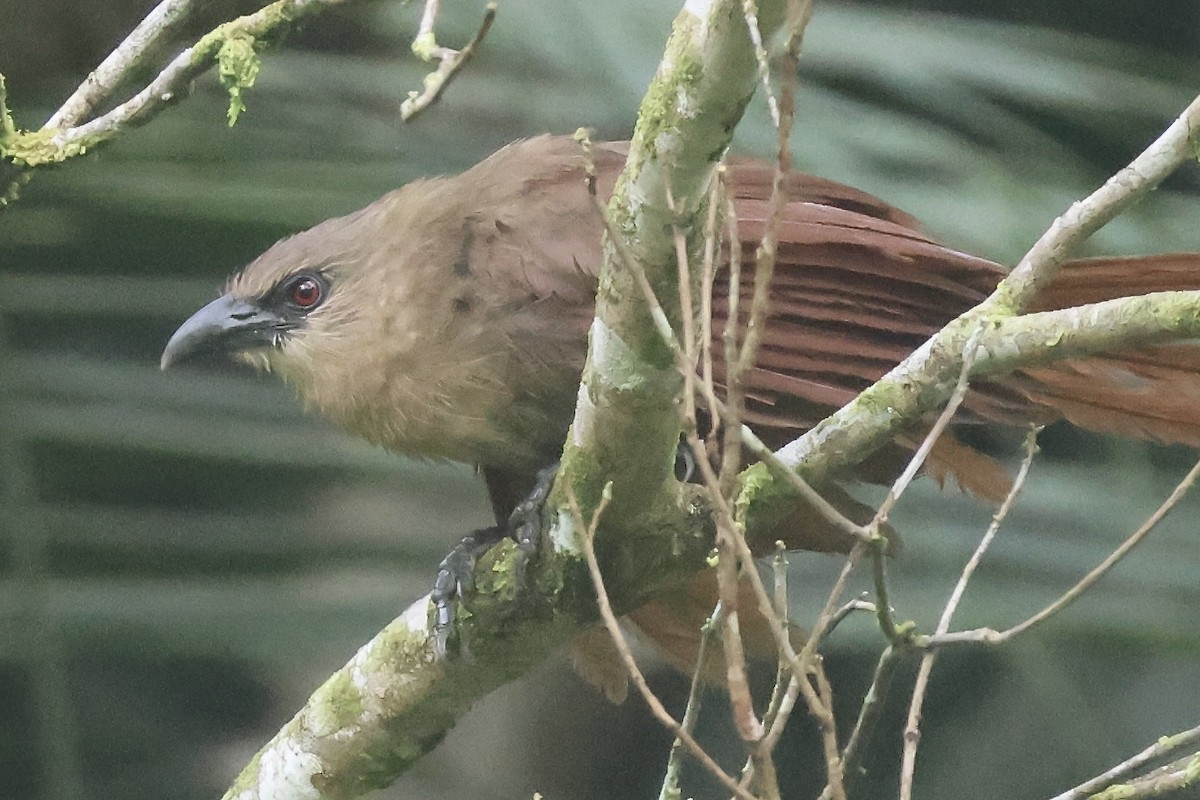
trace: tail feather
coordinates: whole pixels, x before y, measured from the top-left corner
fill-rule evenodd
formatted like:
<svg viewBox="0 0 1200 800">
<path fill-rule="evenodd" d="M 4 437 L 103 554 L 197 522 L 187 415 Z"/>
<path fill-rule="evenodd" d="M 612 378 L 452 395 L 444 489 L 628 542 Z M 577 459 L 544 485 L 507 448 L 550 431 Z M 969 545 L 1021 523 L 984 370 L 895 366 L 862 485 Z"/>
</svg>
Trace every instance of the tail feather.
<svg viewBox="0 0 1200 800">
<path fill-rule="evenodd" d="M 1046 366 L 1023 370 L 1010 380 L 1009 385 L 1034 404 L 1049 408 L 1073 424 L 1092 430 L 1160 442 L 1200 446 L 1200 341 L 1187 341 L 1122 350 L 1093 358 L 1064 360 Z M 1033 304 L 1030 311 L 1053 310 L 1157 291 L 1200 290 L 1200 254 L 1170 254 L 1149 257 L 1088 259 L 1068 263 Z"/>
<path fill-rule="evenodd" d="M 1161 255 L 1081 259 L 1068 262 L 1032 303 L 1029 311 L 1046 311 L 1088 304 L 1121 297 L 1133 296 L 1160 291 L 1200 290 L 1200 253 L 1175 253 Z"/>
<path fill-rule="evenodd" d="M 1095 431 L 1164 443 L 1200 446 L 1200 370 L 1134 369 L 1136 363 L 1113 357 L 1059 362 L 1051 367 L 1026 371 L 1017 386 L 1030 401 L 1052 408 L 1072 424 Z"/>
</svg>

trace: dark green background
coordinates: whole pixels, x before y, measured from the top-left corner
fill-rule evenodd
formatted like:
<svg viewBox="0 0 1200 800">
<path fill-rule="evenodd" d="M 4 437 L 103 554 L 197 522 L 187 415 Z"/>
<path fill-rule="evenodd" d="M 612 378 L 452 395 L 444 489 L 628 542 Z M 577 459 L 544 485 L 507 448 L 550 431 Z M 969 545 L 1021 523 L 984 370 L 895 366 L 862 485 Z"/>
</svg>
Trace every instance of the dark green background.
<svg viewBox="0 0 1200 800">
<path fill-rule="evenodd" d="M 602 137 L 625 137 L 678 5 L 670 2 L 505 2 L 486 48 L 436 109 L 410 126 L 399 122 L 398 103 L 423 73 L 406 52 L 420 9 L 391 2 L 360 3 L 314 19 L 268 56 L 241 123 L 226 129 L 223 96 L 210 76 L 197 82 L 193 96 L 109 149 L 34 178 L 17 205 L 0 213 L 0 799 L 214 797 L 319 682 L 396 612 L 428 588 L 435 562 L 460 533 L 488 520 L 485 498 L 467 468 L 400 461 L 304 415 L 286 390 L 270 381 L 214 369 L 161 375 L 155 366 L 164 338 L 234 270 L 281 235 L 358 206 L 413 176 L 459 169 L 516 136 L 590 126 Z M 794 154 L 802 168 L 864 187 L 915 213 L 953 245 L 1011 263 L 1055 215 L 1143 147 L 1200 89 L 1200 5 L 1194 3 L 928 1 L 897 4 L 820 4 L 806 43 Z M 1038 797 L 1056 792 L 1200 717 L 1200 551 L 1194 498 L 1088 598 L 1028 638 L 996 652 L 963 649 L 941 660 L 927 708 L 917 788 L 922 797 Z M 482 702 L 434 755 L 380 797 L 605 798 L 654 796 L 668 739 L 636 701 L 610 708 L 556 662 Z M 1188 466 L 1193 453 L 1095 437 L 1051 429 L 1025 499 L 989 556 L 959 615 L 963 624 L 1011 624 L 1040 607 L 1093 565 L 1152 509 Z M 126 1 L 0 0 L 0 63 L 20 125 L 35 128 L 145 11 L 148 3 Z M 930 625 L 990 513 L 956 493 L 922 485 L 896 515 L 908 548 L 894 566 L 897 612 Z M 1190 168 L 1093 240 L 1096 253 L 1200 249 L 1197 169 Z M 851 620 L 830 643 L 829 664 L 848 720 L 880 646 L 869 620 Z M 782 747 L 787 797 L 812 796 L 820 775 L 809 727 L 802 714 Z M 826 557 L 796 556 L 792 575 L 797 619 L 810 618 L 838 563 Z M 900 739 L 895 719 L 883 729 L 865 794 L 889 792 Z M 721 696 L 710 697 L 702 734 L 730 765 L 737 763 Z M 460 43 L 478 23 L 481 3 L 448 3 L 442 38 Z M 768 153 L 772 136 L 757 104 L 739 134 L 740 151 Z M 661 670 L 654 680 L 677 710 L 682 679 Z M 237 4 L 220 1 L 192 26 L 198 34 Z M 1000 453 L 1015 449 L 1011 435 L 979 434 Z M 722 795 L 698 779 L 696 797 Z"/>
</svg>

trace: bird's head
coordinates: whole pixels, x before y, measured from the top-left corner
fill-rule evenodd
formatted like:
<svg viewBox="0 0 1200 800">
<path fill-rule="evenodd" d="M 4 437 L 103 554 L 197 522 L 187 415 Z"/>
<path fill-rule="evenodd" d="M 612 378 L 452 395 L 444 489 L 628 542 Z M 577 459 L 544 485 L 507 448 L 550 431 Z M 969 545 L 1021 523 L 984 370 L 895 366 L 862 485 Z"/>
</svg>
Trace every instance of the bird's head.
<svg viewBox="0 0 1200 800">
<path fill-rule="evenodd" d="M 159 363 L 162 369 L 202 356 L 225 356 L 276 373 L 300 385 L 337 337 L 336 333 L 354 313 L 353 303 L 346 302 L 346 288 L 356 282 L 356 241 L 361 223 L 352 216 L 329 221 L 274 245 L 231 278 L 220 296 L 194 313 L 169 338 Z"/>
<path fill-rule="evenodd" d="M 220 297 L 201 308 L 183 323 L 170 338 L 161 357 L 160 365 L 163 370 L 179 363 L 208 354 L 227 355 L 268 370 L 301 341 L 312 317 L 328 301 L 333 289 L 330 276 L 318 269 L 287 270 L 270 281 L 252 279 L 266 277 L 249 272 L 240 273 Z"/>
</svg>

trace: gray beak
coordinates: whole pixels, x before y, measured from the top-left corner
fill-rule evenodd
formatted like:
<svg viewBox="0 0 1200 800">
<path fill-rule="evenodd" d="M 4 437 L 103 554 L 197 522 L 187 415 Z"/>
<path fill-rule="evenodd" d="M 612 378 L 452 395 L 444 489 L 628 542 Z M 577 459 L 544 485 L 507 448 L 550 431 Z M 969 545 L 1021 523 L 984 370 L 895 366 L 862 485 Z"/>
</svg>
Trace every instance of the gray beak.
<svg viewBox="0 0 1200 800">
<path fill-rule="evenodd" d="M 288 321 L 250 301 L 228 295 L 224 295 L 200 309 L 182 324 L 169 339 L 161 357 L 160 366 L 163 370 L 200 354 L 232 354 L 246 350 L 272 346 L 278 334 L 293 327 Z"/>
</svg>

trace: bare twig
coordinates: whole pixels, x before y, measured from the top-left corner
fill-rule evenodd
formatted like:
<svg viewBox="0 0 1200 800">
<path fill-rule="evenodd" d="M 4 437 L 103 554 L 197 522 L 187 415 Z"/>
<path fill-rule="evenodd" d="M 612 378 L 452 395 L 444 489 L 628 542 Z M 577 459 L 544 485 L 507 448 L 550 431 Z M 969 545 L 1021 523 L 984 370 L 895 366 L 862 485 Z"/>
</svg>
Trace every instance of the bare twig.
<svg viewBox="0 0 1200 800">
<path fill-rule="evenodd" d="M 726 216 L 730 251 L 729 262 L 728 289 L 726 323 L 722 332 L 723 353 L 726 372 L 733 370 L 738 360 L 738 333 L 740 326 L 741 286 L 741 270 L 743 255 L 736 206 L 732 198 L 727 198 Z M 736 416 L 740 419 L 736 412 L 726 411 L 720 415 L 731 420 Z M 726 399 L 728 403 L 730 389 L 728 376 L 726 376 Z"/>
<path fill-rule="evenodd" d="M 761 759 L 765 754 L 753 746 L 761 739 L 763 727 L 754 710 L 747 672 L 738 615 L 739 575 L 744 569 L 754 571 L 752 561 L 742 565 L 739 545 L 745 546 L 744 540 L 737 529 L 718 476 L 713 473 L 705 447 L 696 430 L 695 341 L 690 284 L 690 271 L 685 234 L 677 226 L 674 231 L 677 258 L 680 275 L 679 286 L 685 353 L 683 369 L 684 385 L 684 413 L 687 439 L 714 504 L 720 511 L 717 518 L 718 588 L 721 604 L 726 611 L 722 619 L 722 639 L 726 668 L 726 685 L 729 692 L 735 725 L 742 739 L 751 749 L 752 758 Z M 721 456 L 725 459 L 738 457 L 726 451 Z"/>
<path fill-rule="evenodd" d="M 695 381 L 694 354 L 687 343 L 693 342 L 693 336 L 685 335 L 685 346 L 680 345 L 644 271 L 625 249 L 595 191 L 594 170 L 589 170 L 589 191 L 596 209 L 615 248 L 619 262 L 635 279 L 662 340 L 669 348 L 685 383 L 683 416 L 688 417 L 687 438 L 714 507 L 718 533 L 718 549 L 723 551 L 718 567 L 720 597 L 725 610 L 722 641 L 725 649 L 728 687 L 739 731 L 747 743 L 759 742 L 762 735 L 762 725 L 754 714 L 737 620 L 737 575 L 739 571 L 747 577 L 755 593 L 760 611 L 767 620 L 781 650 L 795 664 L 794 653 L 788 640 L 786 626 L 779 623 L 760 577 L 753 568 L 753 555 L 738 529 L 731 509 L 696 431 L 695 420 Z M 681 232 L 676 229 L 674 239 L 678 268 L 686 280 L 690 274 Z M 590 140 L 582 129 L 576 135 L 590 164 Z M 681 279 L 681 308 L 690 309 L 690 297 L 683 297 L 684 287 Z M 690 315 L 684 314 L 684 330 L 691 331 Z M 728 572 L 723 579 L 721 569 L 732 570 L 732 581 Z M 742 427 L 736 421 L 728 424 L 736 428 Z M 771 752 L 768 747 L 758 753 Z"/>
<path fill-rule="evenodd" d="M 810 661 L 809 666 L 817 685 L 815 689 L 807 680 L 801 680 L 800 686 L 810 713 L 817 720 L 827 772 L 827 783 L 833 800 L 846 800 L 846 791 L 844 783 L 844 768 L 837 740 L 837 729 L 832 707 L 832 690 L 824 671 L 822 659 L 817 656 Z"/>
<path fill-rule="evenodd" d="M 792 660 L 793 675 L 789 682 L 788 688 L 780 704 L 779 714 L 764 736 L 764 745 L 773 748 L 782 734 L 785 723 L 796 700 L 800 696 L 802 675 L 797 674 L 797 666 L 809 663 L 828 629 L 840 603 L 850 576 L 860 562 L 868 546 L 861 543 L 855 545 L 847 557 L 831 589 L 828 597 L 812 628 L 804 645 Z"/>
<path fill-rule="evenodd" d="M 744 409 L 745 376 L 754 367 L 764 328 L 769 317 L 770 289 L 776 263 L 779 221 L 788 198 L 782 184 L 791 167 L 790 135 L 794 118 L 793 105 L 789 100 L 778 121 L 777 151 L 772 179 L 772 190 L 768 203 L 767 224 L 755 253 L 755 270 L 750 313 L 744 329 L 741 346 L 735 358 L 726 362 L 727 404 L 738 421 L 738 426 L 726 426 L 722 465 L 722 486 L 731 487 L 733 478 L 740 466 L 741 441 L 740 424 Z M 730 319 L 734 318 L 733 294 L 731 286 Z M 757 31 L 757 20 L 748 26 Z M 786 91 L 783 96 L 790 97 L 791 91 Z M 786 88 L 793 89 L 790 82 Z"/>
<path fill-rule="evenodd" d="M 701 705 L 700 691 L 702 684 L 702 666 L 706 663 L 708 646 L 713 632 L 719 627 L 723 610 L 719 603 L 701 630 L 701 634 L 697 650 L 696 667 L 693 671 L 689 692 L 681 727 L 690 734 L 694 729 Z M 682 767 L 685 744 L 678 736 L 673 740 L 664 774 L 664 779 L 658 800 L 679 800 L 682 796 L 679 786 L 679 778 Z"/>
<path fill-rule="evenodd" d="M 743 13 L 758 65 L 759 76 L 767 102 L 773 125 L 778 129 L 781 124 L 781 116 L 778 101 L 771 86 L 769 59 L 763 40 L 758 21 L 758 10 L 756 0 L 742 0 Z"/>
<path fill-rule="evenodd" d="M 971 370 L 979 354 L 979 343 L 985 331 L 985 326 L 980 324 L 969 338 L 963 349 L 961 365 L 955 386 L 944 408 L 901 474 L 892 485 L 880 506 L 871 524 L 876 527 L 887 521 L 892 511 L 927 459 L 930 453 L 965 398 L 968 389 Z"/>
<path fill-rule="evenodd" d="M 601 616 L 633 683 L 654 715 L 725 787 L 744 800 L 757 800 L 746 790 L 705 751 L 688 731 L 670 713 L 650 688 L 629 647 L 610 602 L 594 549 L 594 536 L 601 516 L 612 497 L 611 484 L 607 484 L 602 494 L 602 498 L 590 522 L 585 522 L 577 499 L 569 486 L 567 495 L 576 523 L 581 531 L 580 542 L 595 590 Z"/>
<path fill-rule="evenodd" d="M 735 726 L 749 753 L 750 766 L 743 771 L 741 785 L 747 786 L 755 779 L 765 799 L 778 797 L 778 789 L 772 753 L 759 745 L 764 728 L 755 711 L 749 684 L 739 620 L 739 574 L 746 573 L 754 583 L 759 577 L 753 566 L 753 557 L 735 521 L 719 476 L 713 471 L 706 446 L 699 436 L 696 404 L 697 394 L 695 322 L 693 315 L 691 270 L 686 233 L 677 225 L 673 225 L 673 237 L 679 275 L 678 286 L 683 332 L 684 359 L 680 367 L 684 381 L 682 412 L 684 434 L 717 514 L 717 569 L 719 604 L 723 611 L 721 622 L 726 675 L 725 681 Z M 755 587 L 762 613 L 772 628 L 781 630 L 780 639 L 786 639 L 786 625 L 776 618 L 760 586 Z M 706 219 L 704 250 L 708 252 L 715 249 L 715 215 L 711 206 Z M 727 422 L 734 430 L 741 425 L 735 417 Z M 722 453 L 722 459 L 738 456 L 727 451 Z M 709 202 L 716 199 L 710 190 Z M 714 393 L 712 400 L 714 408 L 717 404 Z M 730 476 L 736 473 L 736 468 L 728 472 Z M 668 192 L 670 205 L 675 203 Z"/>
<path fill-rule="evenodd" d="M 683 414 L 688 422 L 687 438 L 714 507 L 718 533 L 717 544 L 722 556 L 718 563 L 718 581 L 721 601 L 725 610 L 722 642 L 725 649 L 728 688 L 739 732 L 747 743 L 757 743 L 762 737 L 762 726 L 753 711 L 737 619 L 737 572 L 745 574 L 754 590 L 761 613 L 768 622 L 780 647 L 790 660 L 794 655 L 787 637 L 786 627 L 778 622 L 760 577 L 753 568 L 753 556 L 738 529 L 731 509 L 696 431 L 695 420 L 695 373 L 692 335 L 685 335 L 685 346 L 680 345 L 644 271 L 625 249 L 595 191 L 594 170 L 589 168 L 588 187 L 595 207 L 615 248 L 619 262 L 635 279 L 662 340 L 669 348 L 685 383 Z M 686 248 L 683 244 L 681 231 L 676 230 L 673 239 L 679 269 L 684 279 L 689 277 Z M 590 140 L 581 129 L 576 134 L 590 165 Z M 683 297 L 685 290 L 681 279 L 681 308 L 690 309 L 690 297 Z M 690 332 L 692 323 L 689 314 L 684 314 L 684 328 Z M 770 753 L 768 747 L 751 753 Z"/>
<path fill-rule="evenodd" d="M 826 631 L 827 635 L 832 632 L 847 618 L 852 614 L 858 612 L 862 612 L 874 614 L 876 609 L 874 603 L 861 597 L 850 601 L 841 606 L 832 616 Z"/>
<path fill-rule="evenodd" d="M 64 129 L 73 127 L 89 118 L 98 106 L 104 102 L 124 79 L 144 63 L 158 45 L 179 29 L 199 3 L 199 0 L 162 0 L 91 73 L 45 124 L 45 129 Z"/>
<path fill-rule="evenodd" d="M 1196 157 L 1196 147 L 1200 131 L 1200 97 L 1196 97 L 1162 135 L 1128 165 L 1117 172 L 1087 198 L 1074 204 L 1049 227 L 984 304 L 1021 311 L 1049 281 L 1072 250 L 1167 177 L 1181 164 Z"/>
<path fill-rule="evenodd" d="M 718 404 L 715 387 L 713 351 L 712 347 L 713 293 L 721 241 L 720 211 L 725 197 L 725 183 L 726 167 L 722 163 L 716 172 L 709 198 L 705 228 L 701 283 L 700 336 L 700 363 L 702 379 L 701 388 L 710 417 L 710 428 L 705 437 L 712 437 L 717 433 L 722 417 L 717 411 Z"/>
<path fill-rule="evenodd" d="M 893 645 L 907 645 L 913 630 L 912 624 L 896 625 L 888 597 L 889 593 L 886 571 L 886 541 L 878 532 L 922 466 L 964 399 L 969 386 L 969 375 L 978 350 L 978 342 L 985 328 L 981 324 L 966 343 L 958 379 L 948 402 L 901 474 L 895 481 L 881 504 L 868 528 L 871 534 L 871 549 L 876 615 L 880 628 Z"/>
<path fill-rule="evenodd" d="M 1200 742 L 1200 725 L 1189 730 L 1170 736 L 1161 738 L 1154 744 L 1103 773 L 1063 793 L 1055 796 L 1052 800 L 1083 800 L 1144 768 L 1150 764 L 1176 751 Z"/>
<path fill-rule="evenodd" d="M 768 730 L 775 725 L 782 708 L 788 685 L 789 678 L 793 673 L 793 661 L 781 647 L 777 657 L 776 672 L 769 701 L 763 715 L 763 726 Z M 774 580 L 774 603 L 779 625 L 786 630 L 789 624 L 787 577 L 788 567 L 787 556 L 784 542 L 776 542 L 776 553 L 772 561 L 772 573 Z M 749 759 L 743 768 L 742 779 L 743 785 L 748 785 L 756 776 L 756 764 L 754 759 Z"/>
<path fill-rule="evenodd" d="M 1025 454 L 1017 475 L 1007 495 L 992 519 L 987 530 L 963 570 L 942 612 L 935 630 L 936 634 L 943 634 L 947 632 L 969 581 L 1023 488 L 1033 461 L 1038 451 L 1037 437 L 1041 429 L 1034 426 L 1025 439 Z M 937 650 L 927 650 L 922 657 L 914 687 L 905 728 L 899 794 L 900 800 L 911 800 L 916 754 L 920 738 L 921 710 L 932 670 L 937 657 Z"/>
<path fill-rule="evenodd" d="M 884 702 L 897 668 L 909 651 L 908 648 L 888 646 L 880 656 L 871 683 L 860 707 L 859 715 L 842 752 L 844 779 L 848 791 L 859 774 L 860 764 L 883 712 Z M 830 800 L 832 788 L 827 786 L 820 796 L 820 800 Z"/>
<path fill-rule="evenodd" d="M 409 121 L 436 102 L 447 87 L 474 53 L 488 33 L 494 21 L 498 4 L 490 1 L 485 8 L 484 17 L 477 32 L 461 50 L 455 50 L 437 44 L 434 28 L 440 5 L 440 0 L 427 0 L 417 34 L 412 45 L 412 52 L 427 62 L 435 60 L 439 62 L 437 69 L 424 77 L 422 92 L 412 91 L 401 104 L 401 116 L 404 121 Z"/>
<path fill-rule="evenodd" d="M 1017 625 L 1002 631 L 986 628 L 949 633 L 925 637 L 918 637 L 917 644 L 925 647 L 961 642 L 981 642 L 989 644 L 1000 644 L 1026 631 L 1050 618 L 1078 598 L 1150 534 L 1157 525 L 1178 503 L 1192 487 L 1200 475 L 1200 462 L 1197 462 L 1153 514 L 1111 554 L 1059 598 L 1029 618 Z"/>
</svg>

